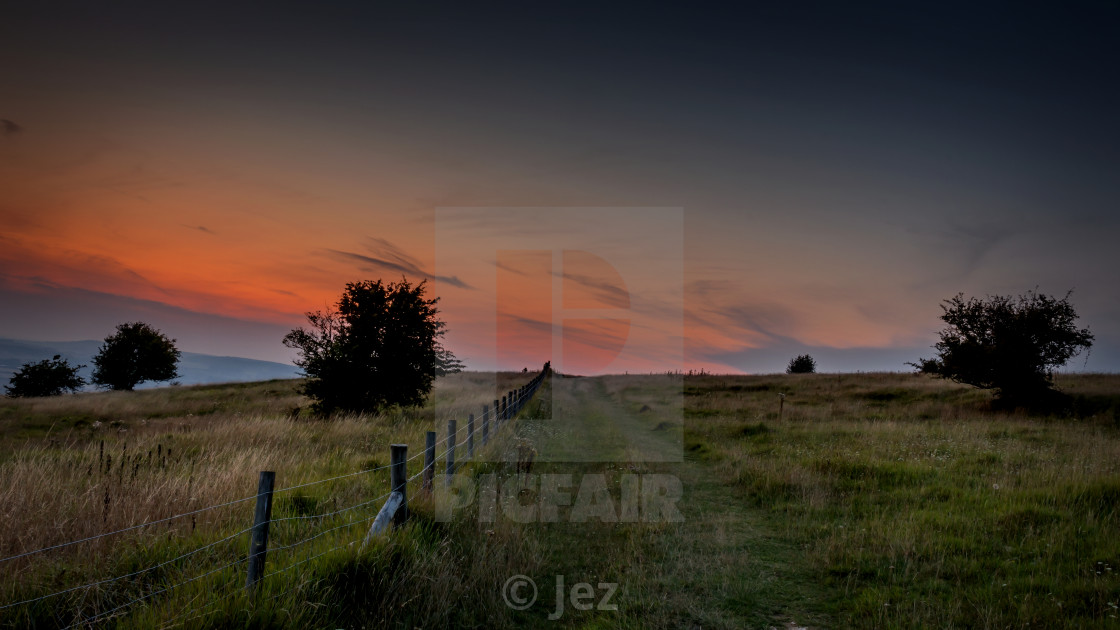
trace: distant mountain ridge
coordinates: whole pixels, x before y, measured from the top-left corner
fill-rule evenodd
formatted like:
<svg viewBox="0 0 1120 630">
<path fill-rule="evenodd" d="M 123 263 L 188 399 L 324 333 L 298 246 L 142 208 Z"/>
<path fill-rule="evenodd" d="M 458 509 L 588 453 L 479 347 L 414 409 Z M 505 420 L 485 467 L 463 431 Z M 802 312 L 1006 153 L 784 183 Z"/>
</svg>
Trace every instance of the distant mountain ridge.
<svg viewBox="0 0 1120 630">
<path fill-rule="evenodd" d="M 182 352 L 179 367 L 180 377 L 173 381 L 185 385 L 297 378 L 301 376 L 299 368 L 286 364 L 240 357 L 220 356 L 187 352 Z M 65 358 L 72 364 L 86 365 L 79 373 L 88 381 L 92 371 L 92 359 L 103 342 L 95 340 L 56 342 L 35 341 L 0 338 L 0 386 L 6 386 L 15 372 L 23 364 L 48 359 L 57 354 Z M 170 383 L 152 383 L 148 382 L 139 387 L 152 387 L 165 386 Z M 0 387 L 0 396 L 4 392 Z"/>
</svg>

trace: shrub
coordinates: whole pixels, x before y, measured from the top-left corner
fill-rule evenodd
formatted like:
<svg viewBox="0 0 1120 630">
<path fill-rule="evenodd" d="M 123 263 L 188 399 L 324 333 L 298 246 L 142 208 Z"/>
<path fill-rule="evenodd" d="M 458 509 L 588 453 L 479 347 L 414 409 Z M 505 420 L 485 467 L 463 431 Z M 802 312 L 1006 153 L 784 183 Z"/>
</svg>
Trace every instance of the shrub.
<svg viewBox="0 0 1120 630">
<path fill-rule="evenodd" d="M 791 359 L 787 367 L 786 372 L 790 374 L 800 374 L 815 373 L 816 369 L 815 361 L 809 354 L 802 354 Z"/>
<path fill-rule="evenodd" d="M 77 374 L 82 365 L 72 366 L 58 355 L 54 355 L 53 359 L 23 364 L 10 379 L 9 385 L 5 387 L 7 395 L 11 397 L 40 397 L 60 395 L 65 392 L 74 392 L 85 385 L 85 381 Z"/>
</svg>

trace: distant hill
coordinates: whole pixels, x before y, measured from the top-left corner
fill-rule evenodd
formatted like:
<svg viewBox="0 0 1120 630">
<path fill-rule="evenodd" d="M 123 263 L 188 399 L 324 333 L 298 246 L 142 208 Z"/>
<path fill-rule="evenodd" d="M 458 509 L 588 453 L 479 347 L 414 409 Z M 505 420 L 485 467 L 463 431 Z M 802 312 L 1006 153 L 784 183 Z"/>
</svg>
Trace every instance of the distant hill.
<svg viewBox="0 0 1120 630">
<path fill-rule="evenodd" d="M 185 385 L 295 378 L 300 376 L 299 368 L 286 364 L 238 357 L 220 356 L 186 352 L 182 352 L 179 368 L 180 377 L 174 381 Z M 94 340 L 59 342 L 43 342 L 0 338 L 0 395 L 16 370 L 25 363 L 48 359 L 57 354 L 69 360 L 71 364 L 85 364 L 80 374 L 88 380 L 92 371 L 92 359 L 102 342 Z M 165 386 L 169 383 L 145 383 L 139 387 Z"/>
</svg>

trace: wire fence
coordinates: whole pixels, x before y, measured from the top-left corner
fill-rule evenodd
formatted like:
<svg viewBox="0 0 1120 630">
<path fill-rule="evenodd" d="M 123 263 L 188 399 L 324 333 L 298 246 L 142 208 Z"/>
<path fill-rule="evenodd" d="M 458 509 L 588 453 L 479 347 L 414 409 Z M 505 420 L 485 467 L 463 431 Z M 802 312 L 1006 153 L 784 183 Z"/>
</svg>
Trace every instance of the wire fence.
<svg viewBox="0 0 1120 630">
<path fill-rule="evenodd" d="M 548 364 L 525 385 L 512 390 L 491 408 L 487 404 L 474 426 L 459 441 L 456 423 L 450 420 L 448 433 L 437 442 L 430 431 L 428 444 L 406 459 L 380 466 L 258 493 L 253 495 L 94 535 L 1 558 L 0 568 L 13 561 L 30 558 L 53 551 L 256 500 L 258 516 L 267 501 L 264 522 L 258 517 L 252 526 L 238 530 L 164 560 L 112 577 L 102 578 L 9 603 L 0 604 L 0 620 L 5 625 L 21 618 L 32 619 L 35 606 L 48 606 L 59 628 L 92 628 L 128 613 L 138 604 L 214 576 L 220 577 L 226 595 L 208 598 L 206 606 L 189 608 L 162 623 L 164 627 L 201 621 L 219 604 L 240 591 L 228 587 L 242 576 L 235 568 L 258 561 L 299 558 L 295 551 L 306 546 L 306 556 L 254 579 L 251 565 L 246 583 L 249 590 L 261 579 L 282 575 L 325 555 L 359 543 L 361 539 L 349 538 L 324 550 L 316 548 L 315 541 L 337 541 L 341 530 L 362 526 L 367 528 L 382 509 L 370 509 L 387 503 L 395 492 L 404 495 L 409 484 L 421 484 L 420 490 L 431 488 L 438 461 L 446 461 L 446 474 L 451 475 L 461 464 L 471 461 L 477 435 L 482 434 L 482 446 L 507 422 L 514 419 L 536 392 L 549 372 Z M 271 518 L 272 499 L 278 494 L 390 470 L 390 490 L 374 498 L 329 511 Z M 258 550 L 254 537 L 247 552 L 242 546 L 246 534 L 255 537 L 263 527 L 266 545 Z M 424 462 L 419 471 L 404 480 L 403 471 L 411 462 L 423 457 Z M 189 570 L 198 566 L 214 567 L 188 577 Z M 466 445 L 467 451 L 460 460 L 454 457 L 457 451 Z M 395 479 L 394 465 L 400 465 L 402 476 Z M 268 537 L 281 544 L 267 545 Z M 65 596 L 66 604 L 61 606 L 59 599 Z M 292 589 L 273 596 L 280 598 Z M 178 581 L 166 579 L 177 574 Z"/>
</svg>

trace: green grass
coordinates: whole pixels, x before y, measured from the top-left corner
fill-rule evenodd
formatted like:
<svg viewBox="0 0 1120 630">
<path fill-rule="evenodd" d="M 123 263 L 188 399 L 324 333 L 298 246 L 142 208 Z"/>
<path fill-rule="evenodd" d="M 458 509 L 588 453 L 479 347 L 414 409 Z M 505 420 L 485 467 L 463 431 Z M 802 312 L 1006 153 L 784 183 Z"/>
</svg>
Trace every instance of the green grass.
<svg viewBox="0 0 1120 630">
<path fill-rule="evenodd" d="M 692 382 L 694 408 L 709 412 L 688 426 L 688 441 L 709 460 L 735 496 L 769 516 L 775 536 L 803 549 L 803 563 L 831 592 L 818 609 L 837 627 L 1106 627 L 1115 623 L 1120 595 L 1120 545 L 1119 532 L 1120 442 L 1112 413 L 1099 412 L 1087 417 L 1041 418 L 991 412 L 982 396 L 971 390 L 908 375 L 827 376 L 788 378 L 780 389 L 788 394 L 782 422 L 774 414 L 776 393 L 748 401 L 726 385 L 732 379 L 760 390 L 766 378 L 714 379 L 712 388 Z M 1063 378 L 1086 399 L 1099 400 L 1114 396 L 1120 378 L 1092 376 Z"/>
<path fill-rule="evenodd" d="M 180 627 L 771 628 L 794 624 L 813 628 L 1010 627 L 1116 627 L 1120 592 L 1120 424 L 1117 419 L 1120 376 L 1060 376 L 1060 384 L 1076 400 L 1071 414 L 1057 418 L 993 411 L 984 392 L 909 374 L 854 375 L 703 376 L 674 381 L 642 376 L 565 379 L 562 389 L 543 388 L 537 401 L 492 444 L 486 461 L 465 467 L 467 475 L 495 474 L 507 499 L 530 505 L 540 500 L 540 486 L 518 480 L 514 468 L 524 448 L 536 448 L 535 474 L 571 475 L 574 498 L 583 479 L 603 479 L 613 505 L 620 505 L 623 485 L 634 475 L 668 474 L 682 481 L 681 522 L 570 522 L 571 507 L 559 506 L 556 522 L 483 521 L 472 508 L 440 523 L 432 498 L 410 491 L 411 522 L 361 551 L 359 547 L 375 505 L 328 517 L 274 522 L 265 579 L 254 595 L 243 589 L 246 536 L 239 536 L 140 576 L 0 613 L 3 627 L 57 627 L 145 596 L 102 625 L 127 628 Z M 444 423 L 446 412 L 477 408 L 494 397 L 493 375 L 463 375 L 440 384 L 438 406 L 318 421 L 292 410 L 306 405 L 290 382 L 81 395 L 61 399 L 0 402 L 0 541 L 6 554 L 252 494 L 257 469 L 275 469 L 281 487 L 387 464 L 389 442 L 421 444 L 424 431 Z M 251 502 L 7 567 L 0 599 L 9 602 L 164 563 L 249 526 Z M 304 517 L 360 505 L 386 492 L 388 478 L 380 471 L 276 495 L 274 519 Z M 552 621 L 557 574 L 566 584 L 618 582 L 617 611 L 575 610 L 567 600 L 563 617 Z M 504 581 L 516 574 L 530 575 L 540 588 L 540 600 L 526 611 L 511 610 L 501 598 Z M 663 461 L 667 446 L 677 448 L 684 461 Z M 528 380 L 522 374 L 503 374 L 503 384 Z M 325 531 L 309 543 L 283 548 Z"/>
</svg>

